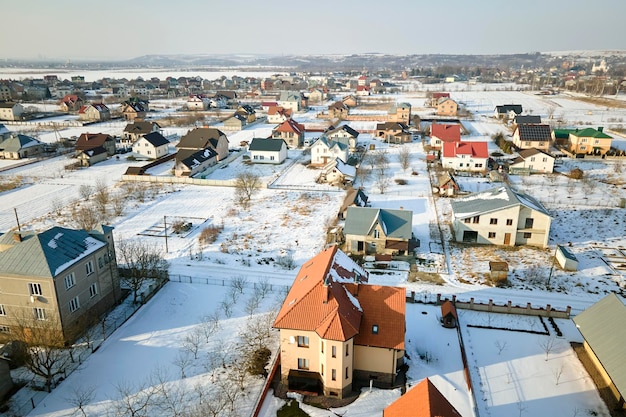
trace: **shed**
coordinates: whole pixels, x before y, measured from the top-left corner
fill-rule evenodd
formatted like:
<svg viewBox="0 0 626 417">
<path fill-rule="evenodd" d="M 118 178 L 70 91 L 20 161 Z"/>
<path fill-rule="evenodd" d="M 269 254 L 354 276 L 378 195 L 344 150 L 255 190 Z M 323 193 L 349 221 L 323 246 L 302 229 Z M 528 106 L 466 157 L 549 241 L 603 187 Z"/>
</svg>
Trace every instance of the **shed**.
<svg viewBox="0 0 626 417">
<path fill-rule="evenodd" d="M 457 326 L 458 318 L 455 306 L 450 300 L 446 300 L 441 306 L 441 322 L 443 327 L 448 328 L 454 328 Z"/>
<path fill-rule="evenodd" d="M 0 401 L 2 401 L 7 394 L 13 389 L 13 383 L 10 372 L 10 368 L 8 360 L 0 356 Z"/>
<path fill-rule="evenodd" d="M 509 270 L 507 262 L 495 261 L 489 261 L 490 274 L 491 280 L 497 282 L 502 281 L 506 281 L 508 277 L 508 270 Z"/>
<path fill-rule="evenodd" d="M 555 254 L 555 258 L 560 267 L 564 270 L 569 271 L 578 271 L 578 260 L 574 254 L 565 247 L 558 245 Z"/>
</svg>

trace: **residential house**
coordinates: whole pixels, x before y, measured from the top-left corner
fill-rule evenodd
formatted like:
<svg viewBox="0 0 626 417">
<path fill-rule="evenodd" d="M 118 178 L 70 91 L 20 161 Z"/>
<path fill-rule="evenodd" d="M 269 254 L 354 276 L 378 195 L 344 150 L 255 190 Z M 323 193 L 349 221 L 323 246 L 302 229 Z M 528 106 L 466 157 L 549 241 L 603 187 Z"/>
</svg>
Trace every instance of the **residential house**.
<svg viewBox="0 0 626 417">
<path fill-rule="evenodd" d="M 75 147 L 76 151 L 82 151 L 92 149 L 98 147 L 103 147 L 107 152 L 108 156 L 113 156 L 116 152 L 115 139 L 111 136 L 106 134 L 100 133 L 92 134 L 88 133 L 84 133 L 79 136 L 76 142 Z"/>
<path fill-rule="evenodd" d="M 441 157 L 441 163 L 443 168 L 458 171 L 483 172 L 487 170 L 489 157 L 487 142 L 451 142 L 443 144 L 443 151 Z"/>
<path fill-rule="evenodd" d="M 551 222 L 551 218 L 548 212 L 538 200 L 526 194 L 514 190 L 507 186 L 501 186 L 486 191 L 455 199 L 451 203 L 453 214 L 453 229 L 456 242 L 503 245 L 507 246 L 524 245 L 535 246 L 543 248 L 547 247 Z"/>
<path fill-rule="evenodd" d="M 513 122 L 515 125 L 530 124 L 540 124 L 542 123 L 541 118 L 541 116 L 537 115 L 516 115 Z"/>
<path fill-rule="evenodd" d="M 293 112 L 299 112 L 302 108 L 302 101 L 301 94 L 297 92 L 291 91 L 281 91 L 278 101 L 278 105 L 285 109 L 289 109 Z"/>
<path fill-rule="evenodd" d="M 242 114 L 236 113 L 231 117 L 227 119 L 223 122 L 223 130 L 230 131 L 240 131 L 246 126 L 247 122 L 247 118 Z"/>
<path fill-rule="evenodd" d="M 460 187 L 456 179 L 451 173 L 447 171 L 443 171 L 442 175 L 439 177 L 438 186 L 439 195 L 452 197 L 458 194 L 460 190 Z"/>
<path fill-rule="evenodd" d="M 325 135 L 330 141 L 339 142 L 344 144 L 348 146 L 350 152 L 354 152 L 356 148 L 358 141 L 359 132 L 352 128 L 348 125 L 342 125 L 335 128 L 331 126 L 325 133 Z"/>
<path fill-rule="evenodd" d="M 328 106 L 328 113 L 329 117 L 336 119 L 344 119 L 348 116 L 349 112 L 349 107 L 342 101 L 338 101 Z"/>
<path fill-rule="evenodd" d="M 283 140 L 279 140 L 264 138 L 253 138 L 248 148 L 248 151 L 250 155 L 250 160 L 254 163 L 277 164 L 283 163 L 287 158 L 288 151 L 286 142 Z"/>
<path fill-rule="evenodd" d="M 335 158 L 330 161 L 322 168 L 321 173 L 318 178 L 318 182 L 327 183 L 332 185 L 345 186 L 353 183 L 356 175 L 356 168 L 343 162 L 340 158 Z"/>
<path fill-rule="evenodd" d="M 326 89 L 324 87 L 320 88 L 313 88 L 309 89 L 308 98 L 310 103 L 313 103 L 320 104 L 326 99 L 327 93 Z"/>
<path fill-rule="evenodd" d="M 461 415 L 454 407 L 436 387 L 429 378 L 425 378 L 420 383 L 409 389 L 400 397 L 383 410 L 383 417 L 461 417 Z"/>
<path fill-rule="evenodd" d="M 459 124 L 445 124 L 433 123 L 431 126 L 431 136 L 430 145 L 433 150 L 441 150 L 443 146 L 443 143 L 456 143 L 461 142 L 461 130 Z"/>
<path fill-rule="evenodd" d="M 217 161 L 220 161 L 229 156 L 229 143 L 225 134 L 221 131 L 219 129 L 207 127 L 203 127 L 201 128 L 194 128 L 182 137 L 176 147 L 181 155 L 188 156 L 188 154 L 193 153 L 188 151 L 198 151 L 210 148 L 215 151 Z"/>
<path fill-rule="evenodd" d="M 26 135 L 15 133 L 11 133 L 7 135 L 0 137 L 0 157 L 7 159 L 19 159 L 41 155 L 43 149 L 43 143 L 36 139 Z"/>
<path fill-rule="evenodd" d="M 411 121 L 411 104 L 405 102 L 401 102 L 394 105 L 388 111 L 387 122 L 395 122 L 402 123 L 408 126 Z"/>
<path fill-rule="evenodd" d="M 387 122 L 383 123 L 378 123 L 376 126 L 376 137 L 388 143 L 408 143 L 412 141 L 413 135 L 410 131 L 408 125 L 403 123 L 395 122 Z"/>
<path fill-rule="evenodd" d="M 88 167 L 100 162 L 105 161 L 109 156 L 106 149 L 101 146 L 91 148 L 77 151 L 75 157 L 79 162 L 81 167 Z"/>
<path fill-rule="evenodd" d="M 105 104 L 101 103 L 92 103 L 83 106 L 79 109 L 78 114 L 79 120 L 84 121 L 92 122 L 99 121 L 103 121 L 110 120 L 111 116 L 109 108 Z"/>
<path fill-rule="evenodd" d="M 342 398 L 350 394 L 356 385 L 373 383 L 377 387 L 396 387 L 396 374 L 404 362 L 405 340 L 406 292 L 404 288 L 366 284 L 368 273 L 335 246 L 330 246 L 303 265 L 295 279 L 273 324 L 280 332 L 281 380 L 290 390 L 316 392 L 328 396 Z"/>
<path fill-rule="evenodd" d="M 202 172 L 218 163 L 218 154 L 214 149 L 210 148 L 196 150 L 192 149 L 179 149 L 176 155 L 174 166 L 174 175 L 178 177 L 192 177 L 197 174 Z"/>
<path fill-rule="evenodd" d="M 369 205 L 367 196 L 361 188 L 356 189 L 351 187 L 352 188 L 347 189 L 346 194 L 338 213 L 338 217 L 343 220 L 345 220 L 347 213 L 348 208 L 353 206 L 362 207 L 368 207 Z"/>
<path fill-rule="evenodd" d="M 626 410 L 626 363 L 623 352 L 626 345 L 626 327 L 622 324 L 626 322 L 626 307 L 622 298 L 615 293 L 611 293 L 576 316 L 573 319 L 584 340 L 584 350 L 590 360 L 593 369 L 587 369 L 590 374 L 600 374 L 593 379 L 599 390 L 606 392 L 613 397 L 615 403 L 606 405 L 611 409 L 620 410 Z"/>
<path fill-rule="evenodd" d="M 139 119 L 144 119 L 146 116 L 148 111 L 141 102 L 137 101 L 127 101 L 121 104 L 121 111 L 123 116 L 125 120 L 132 121 Z"/>
<path fill-rule="evenodd" d="M 203 94 L 192 94 L 187 98 L 186 102 L 186 106 L 188 110 L 193 111 L 203 111 L 208 109 L 210 105 L 210 100 Z"/>
<path fill-rule="evenodd" d="M 450 93 L 444 92 L 433 92 L 431 97 L 430 100 L 430 106 L 433 107 L 437 107 L 437 104 L 440 98 L 450 98 Z"/>
<path fill-rule="evenodd" d="M 21 103 L 9 102 L 0 102 L 0 120 L 12 121 L 21 120 L 22 116 L 24 112 L 24 108 Z"/>
<path fill-rule="evenodd" d="M 518 124 L 516 127 L 512 136 L 513 144 L 519 149 L 528 149 L 533 148 L 545 151 L 549 151 L 552 139 L 550 126 L 546 124 Z"/>
<path fill-rule="evenodd" d="M 347 95 L 342 98 L 342 103 L 344 103 L 348 108 L 352 108 L 357 107 L 358 103 L 358 101 L 357 97 L 351 94 Z"/>
<path fill-rule="evenodd" d="M 574 154 L 582 154 L 605 155 L 610 150 L 612 142 L 612 137 L 603 132 L 603 127 L 599 127 L 596 129 L 592 128 L 570 131 L 568 139 L 569 143 L 569 151 Z"/>
<path fill-rule="evenodd" d="M 289 119 L 273 129 L 271 137 L 275 139 L 283 139 L 287 144 L 290 149 L 301 147 L 303 145 L 304 135 L 305 130 L 304 125 L 297 123 L 294 119 Z"/>
<path fill-rule="evenodd" d="M 553 129 L 551 135 L 554 145 L 558 148 L 562 147 L 567 148 L 569 147 L 569 134 L 577 129 Z"/>
<path fill-rule="evenodd" d="M 311 165 L 325 165 L 334 159 L 340 159 L 344 162 L 348 162 L 349 146 L 341 142 L 332 141 L 325 136 L 322 136 L 311 145 Z"/>
<path fill-rule="evenodd" d="M 531 148 L 529 149 L 525 149 L 519 152 L 519 156 L 509 164 L 509 171 L 511 174 L 522 173 L 552 173 L 554 170 L 555 157 L 549 153 L 535 148 Z"/>
<path fill-rule="evenodd" d="M 5 83 L 7 82 L 0 82 L 0 102 L 6 101 L 10 101 L 12 98 L 10 86 Z"/>
<path fill-rule="evenodd" d="M 159 132 L 157 131 L 146 134 L 136 141 L 132 146 L 132 151 L 136 154 L 149 159 L 157 159 L 162 157 L 168 155 L 170 142 Z"/>
<path fill-rule="evenodd" d="M 60 108 L 62 112 L 74 113 L 80 110 L 83 105 L 83 101 L 82 98 L 75 94 L 66 94 L 61 100 L 59 104 Z"/>
<path fill-rule="evenodd" d="M 272 106 L 268 108 L 267 115 L 267 122 L 271 124 L 278 124 L 282 123 L 291 118 L 292 114 L 292 109 L 286 109 L 280 106 Z"/>
<path fill-rule="evenodd" d="M 412 222 L 413 212 L 409 210 L 402 210 L 359 207 L 348 207 L 344 230 L 346 250 L 352 253 L 400 254 L 410 254 L 417 245 L 412 232 Z"/>
<path fill-rule="evenodd" d="M 437 101 L 436 108 L 436 115 L 440 116 L 444 116 L 453 117 L 457 116 L 458 110 L 458 103 L 454 100 L 448 97 L 442 97 Z"/>
<path fill-rule="evenodd" d="M 239 106 L 235 113 L 235 115 L 239 115 L 244 117 L 247 124 L 248 123 L 253 123 L 256 119 L 256 112 L 252 106 L 247 104 L 244 104 Z"/>
<path fill-rule="evenodd" d="M 28 232 L 11 232 L 0 236 L 0 280 L 3 290 L 0 294 L 0 334 L 9 337 L 16 320 L 25 320 L 25 327 L 35 327 L 40 322 L 48 322 L 61 333 L 66 341 L 73 341 L 87 321 L 99 316 L 121 300 L 121 293 L 117 267 L 112 227 L 101 226 L 91 231 L 54 227 L 40 233 Z"/>
<path fill-rule="evenodd" d="M 521 114 L 523 110 L 522 105 L 508 104 L 510 105 L 499 105 L 495 107 L 494 112 L 494 117 L 498 119 L 504 119 L 513 120 L 516 116 Z"/>
<path fill-rule="evenodd" d="M 161 132 L 161 127 L 157 122 L 139 121 L 137 120 L 127 124 L 125 128 L 122 136 L 120 140 L 120 145 L 125 148 L 130 148 L 137 140 L 143 136 L 153 132 Z"/>
</svg>

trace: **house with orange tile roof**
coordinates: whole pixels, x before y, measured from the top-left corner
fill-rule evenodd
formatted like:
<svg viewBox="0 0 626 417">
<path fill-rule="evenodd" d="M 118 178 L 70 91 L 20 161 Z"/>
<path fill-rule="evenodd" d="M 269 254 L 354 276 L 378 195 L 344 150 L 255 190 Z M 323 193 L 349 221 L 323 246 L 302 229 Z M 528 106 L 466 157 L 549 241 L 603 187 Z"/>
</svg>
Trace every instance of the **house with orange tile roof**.
<svg viewBox="0 0 626 417">
<path fill-rule="evenodd" d="M 397 371 L 404 362 L 405 332 L 406 290 L 398 287 L 366 284 L 368 277 L 367 272 L 335 246 L 331 246 L 304 264 L 296 277 L 274 322 L 274 328 L 280 329 L 281 380 L 291 391 L 310 392 L 342 398 L 351 392 L 355 381 L 374 384 L 379 387 L 395 387 Z"/>
<path fill-rule="evenodd" d="M 461 415 L 428 378 L 425 378 L 398 399 L 383 410 L 383 417 L 461 417 Z"/>
<path fill-rule="evenodd" d="M 431 139 L 430 144 L 432 149 L 438 150 L 442 149 L 444 143 L 461 142 L 461 132 L 459 124 L 443 124 L 433 123 L 431 127 Z"/>
<path fill-rule="evenodd" d="M 303 146 L 304 140 L 304 134 L 305 130 L 304 125 L 298 123 L 292 119 L 288 119 L 272 130 L 271 138 L 278 139 L 283 139 L 287 144 L 290 149 L 294 149 Z"/>
<path fill-rule="evenodd" d="M 487 142 L 447 142 L 443 144 L 443 150 L 441 160 L 443 169 L 452 169 L 456 171 L 482 172 L 487 170 L 489 155 Z"/>
</svg>

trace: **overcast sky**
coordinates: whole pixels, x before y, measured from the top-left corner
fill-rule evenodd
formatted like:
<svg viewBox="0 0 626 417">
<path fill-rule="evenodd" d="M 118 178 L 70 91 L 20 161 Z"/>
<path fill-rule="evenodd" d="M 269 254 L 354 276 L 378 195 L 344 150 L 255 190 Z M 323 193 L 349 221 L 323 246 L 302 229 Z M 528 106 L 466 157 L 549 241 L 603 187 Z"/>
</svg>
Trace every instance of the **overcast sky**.
<svg viewBox="0 0 626 417">
<path fill-rule="evenodd" d="M 2 35 L 0 39 L 0 58 L 39 59 L 124 59 L 153 54 L 346 54 L 372 52 L 395 54 L 482 54 L 626 49 L 626 0 L 527 0 L 523 2 L 472 0 L 357 0 L 262 1 L 258 0 L 109 0 L 102 2 L 71 0 L 20 0 L 3 4 Z"/>
</svg>

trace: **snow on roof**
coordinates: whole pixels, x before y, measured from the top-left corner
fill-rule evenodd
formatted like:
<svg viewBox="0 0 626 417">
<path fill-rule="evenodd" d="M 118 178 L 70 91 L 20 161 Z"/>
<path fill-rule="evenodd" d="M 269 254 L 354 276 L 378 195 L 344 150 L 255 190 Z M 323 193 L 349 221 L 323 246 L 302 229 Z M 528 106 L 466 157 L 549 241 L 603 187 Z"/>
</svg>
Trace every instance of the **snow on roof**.
<svg viewBox="0 0 626 417">
<path fill-rule="evenodd" d="M 357 309 L 361 312 L 363 312 L 363 310 L 359 302 L 350 292 L 346 287 L 343 287 L 346 294 L 348 298 Z"/>
</svg>

